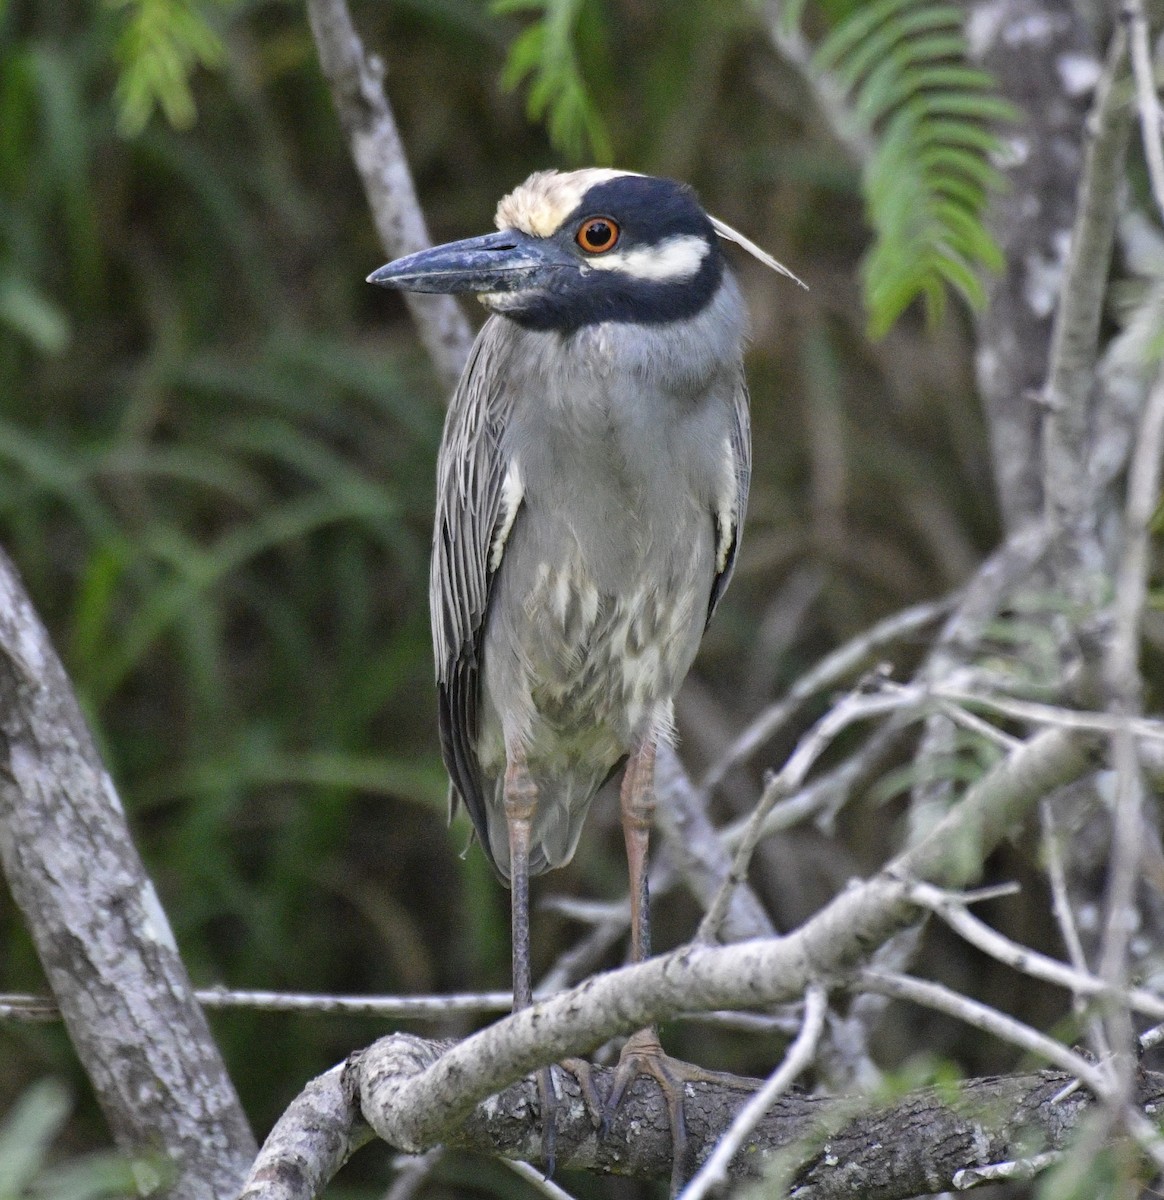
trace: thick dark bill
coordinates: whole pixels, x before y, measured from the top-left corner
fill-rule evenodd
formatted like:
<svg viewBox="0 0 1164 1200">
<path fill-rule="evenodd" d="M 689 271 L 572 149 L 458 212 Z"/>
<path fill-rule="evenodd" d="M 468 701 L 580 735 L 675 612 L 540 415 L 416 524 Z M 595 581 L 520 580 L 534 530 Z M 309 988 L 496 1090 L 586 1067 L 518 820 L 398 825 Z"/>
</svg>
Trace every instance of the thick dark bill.
<svg viewBox="0 0 1164 1200">
<path fill-rule="evenodd" d="M 575 258 L 552 242 L 527 236 L 517 231 L 507 230 L 439 246 L 394 261 L 369 274 L 367 282 L 386 287 L 425 293 L 484 293 L 508 291 L 537 286 L 552 273 L 568 268 L 579 270 L 581 266 Z"/>
</svg>

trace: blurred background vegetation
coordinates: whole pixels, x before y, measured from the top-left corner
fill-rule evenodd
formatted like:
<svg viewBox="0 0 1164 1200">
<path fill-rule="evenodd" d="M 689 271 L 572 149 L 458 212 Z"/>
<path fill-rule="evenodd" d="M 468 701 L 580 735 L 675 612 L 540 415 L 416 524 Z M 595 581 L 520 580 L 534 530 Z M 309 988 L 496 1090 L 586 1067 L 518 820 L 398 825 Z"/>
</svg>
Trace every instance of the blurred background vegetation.
<svg viewBox="0 0 1164 1200">
<path fill-rule="evenodd" d="M 445 783 L 437 746 L 426 594 L 434 464 L 444 402 L 398 299 L 363 284 L 383 259 L 320 72 L 302 5 L 281 0 L 0 0 L 0 541 L 17 563 L 79 690 L 196 984 L 332 992 L 405 992 L 509 986 L 508 901 L 476 850 L 459 861 L 468 828 L 445 826 Z M 774 52 L 758 8 L 747 0 L 501 0 L 355 0 L 353 13 L 369 48 L 378 53 L 435 241 L 488 231 L 497 199 L 534 169 L 597 160 L 690 180 L 708 208 L 788 263 L 812 286 L 807 294 L 744 259 L 738 263 L 754 317 L 750 363 L 757 465 L 741 566 L 680 705 L 681 751 L 697 775 L 750 716 L 828 649 L 884 614 L 957 585 L 998 538 L 990 470 L 972 379 L 968 317 L 961 304 L 909 307 L 882 340 L 871 340 L 857 263 L 871 242 L 857 171 L 813 119 L 800 82 Z M 303 1082 L 384 1030 L 375 1020 L 234 1013 L 211 1018 L 256 1129 L 264 1132 Z M 787 927 L 897 839 L 897 809 L 885 798 L 855 803 L 836 842 L 808 830 L 771 844 L 758 883 Z M 49 1025 L 0 1028 L 0 1113 L 44 1075 L 71 1080 L 83 1105 L 67 1136 L 79 1147 L 106 1140 L 62 1031 Z M 575 864 L 535 885 L 535 893 L 616 899 L 625 885 L 620 836 L 610 800 L 599 802 Z M 779 1049 L 772 1041 L 680 1027 L 674 1049 L 712 1065 L 763 1073 Z M 18 913 L 0 893 L 0 991 L 44 988 Z M 546 911 L 535 913 L 534 948 L 543 970 L 580 927 Z M 655 941 L 663 949 L 690 934 L 695 909 L 677 896 L 659 907 Z M 374 1195 L 388 1158 L 368 1150 L 334 1195 Z M 718 801 L 725 819 L 756 796 L 760 773 L 735 773 Z M 827 0 L 804 13 L 819 38 L 861 5 Z M 500 1169 L 473 1167 L 476 1188 L 517 1190 Z M 468 1167 L 448 1162 L 442 1178 L 466 1184 Z M 887 1040 L 886 1066 L 909 1048 Z"/>
</svg>

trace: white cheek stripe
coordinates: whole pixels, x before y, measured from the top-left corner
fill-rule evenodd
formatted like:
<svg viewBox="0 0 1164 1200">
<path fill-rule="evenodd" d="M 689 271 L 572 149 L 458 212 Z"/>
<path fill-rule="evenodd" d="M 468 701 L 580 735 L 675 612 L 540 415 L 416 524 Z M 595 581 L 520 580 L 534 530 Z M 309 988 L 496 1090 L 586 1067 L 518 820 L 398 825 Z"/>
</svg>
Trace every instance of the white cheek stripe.
<svg viewBox="0 0 1164 1200">
<path fill-rule="evenodd" d="M 496 572 L 501 563 L 506 542 L 511 531 L 524 495 L 524 488 L 517 460 L 510 464 L 502 484 L 499 522 L 490 548 L 489 567 L 490 572 Z"/>
<path fill-rule="evenodd" d="M 655 281 L 683 281 L 695 277 L 711 247 L 705 238 L 695 235 L 675 235 L 653 246 L 639 248 L 625 252 L 614 251 L 587 259 L 585 264 L 594 269 L 618 271 L 637 279 Z"/>
</svg>

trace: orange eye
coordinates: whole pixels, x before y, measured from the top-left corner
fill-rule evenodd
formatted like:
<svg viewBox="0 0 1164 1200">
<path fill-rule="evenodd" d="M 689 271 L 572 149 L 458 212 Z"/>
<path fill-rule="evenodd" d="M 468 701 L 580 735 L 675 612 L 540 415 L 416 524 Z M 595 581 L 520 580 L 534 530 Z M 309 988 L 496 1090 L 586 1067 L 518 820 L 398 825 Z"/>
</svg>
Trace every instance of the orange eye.
<svg viewBox="0 0 1164 1200">
<path fill-rule="evenodd" d="M 588 253 L 599 254 L 609 251 L 617 244 L 620 233 L 619 225 L 610 218 L 604 217 L 587 218 L 580 226 L 575 237 L 577 244 Z"/>
</svg>

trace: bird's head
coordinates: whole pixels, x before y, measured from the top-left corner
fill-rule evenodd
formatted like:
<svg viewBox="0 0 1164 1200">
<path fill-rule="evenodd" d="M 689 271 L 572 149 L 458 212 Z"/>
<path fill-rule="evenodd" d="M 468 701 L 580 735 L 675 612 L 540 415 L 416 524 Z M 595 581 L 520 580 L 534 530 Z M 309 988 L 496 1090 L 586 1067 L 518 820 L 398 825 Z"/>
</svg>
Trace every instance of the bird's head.
<svg viewBox="0 0 1164 1200">
<path fill-rule="evenodd" d="M 538 171 L 500 202 L 495 219 L 498 232 L 429 249 L 392 262 L 367 277 L 370 283 L 404 290 L 435 293 L 474 292 L 488 308 L 534 328 L 570 330 L 600 322 L 662 323 L 693 316 L 706 306 L 719 288 L 725 269 L 717 238 L 728 237 L 785 274 L 791 274 L 733 230 L 704 212 L 690 187 L 671 180 L 609 169 L 591 168 L 570 172 Z"/>
</svg>

